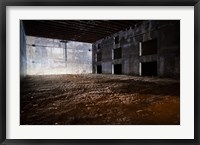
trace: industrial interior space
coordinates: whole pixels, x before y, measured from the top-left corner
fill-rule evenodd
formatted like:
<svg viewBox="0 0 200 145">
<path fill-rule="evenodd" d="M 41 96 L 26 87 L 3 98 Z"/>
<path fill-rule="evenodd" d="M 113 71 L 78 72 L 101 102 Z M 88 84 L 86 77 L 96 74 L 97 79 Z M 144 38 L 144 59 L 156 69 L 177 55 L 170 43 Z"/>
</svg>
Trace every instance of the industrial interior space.
<svg viewBox="0 0 200 145">
<path fill-rule="evenodd" d="M 20 125 L 180 125 L 180 20 L 20 20 Z"/>
</svg>

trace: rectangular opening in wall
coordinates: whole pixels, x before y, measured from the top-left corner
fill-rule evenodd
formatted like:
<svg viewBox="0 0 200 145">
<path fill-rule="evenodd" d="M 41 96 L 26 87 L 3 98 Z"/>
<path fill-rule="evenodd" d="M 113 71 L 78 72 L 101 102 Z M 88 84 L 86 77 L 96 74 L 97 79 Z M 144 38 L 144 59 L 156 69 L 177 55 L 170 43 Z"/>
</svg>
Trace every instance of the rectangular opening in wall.
<svg viewBox="0 0 200 145">
<path fill-rule="evenodd" d="M 122 65 L 120 64 L 114 64 L 114 74 L 122 74 Z"/>
<path fill-rule="evenodd" d="M 102 57 L 101 53 L 99 53 L 101 52 L 97 53 L 97 62 L 101 61 Z"/>
<path fill-rule="evenodd" d="M 119 44 L 119 36 L 116 36 L 115 39 L 115 44 Z"/>
<path fill-rule="evenodd" d="M 122 54 L 121 47 L 120 48 L 114 49 L 114 59 L 121 59 L 122 55 L 120 54 Z"/>
<path fill-rule="evenodd" d="M 97 49 L 100 49 L 100 44 L 98 44 Z"/>
<path fill-rule="evenodd" d="M 142 66 L 141 72 L 142 70 L 142 76 L 157 76 L 157 61 L 153 61 L 155 62 L 147 62 L 141 63 L 141 68 Z"/>
<path fill-rule="evenodd" d="M 97 74 L 101 74 L 102 72 L 102 65 L 97 65 Z"/>
<path fill-rule="evenodd" d="M 157 39 L 153 39 L 142 43 L 141 46 L 142 49 L 141 50 L 142 55 L 148 55 L 157 54 L 157 46 L 158 48 L 157 43 Z"/>
</svg>

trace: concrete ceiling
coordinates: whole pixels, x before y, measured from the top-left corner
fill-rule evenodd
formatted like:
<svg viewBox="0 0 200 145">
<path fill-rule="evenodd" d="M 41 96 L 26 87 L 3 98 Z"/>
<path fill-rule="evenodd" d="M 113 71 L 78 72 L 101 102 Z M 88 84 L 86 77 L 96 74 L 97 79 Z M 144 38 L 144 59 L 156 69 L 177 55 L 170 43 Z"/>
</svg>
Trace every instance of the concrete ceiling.
<svg viewBox="0 0 200 145">
<path fill-rule="evenodd" d="M 141 22 L 141 20 L 23 20 L 24 27 L 25 29 L 26 35 L 33 36 L 50 38 L 67 40 L 85 42 L 92 43 L 100 39 L 104 38 L 113 34 L 121 30 L 123 30 L 136 26 L 134 25 Z"/>
</svg>

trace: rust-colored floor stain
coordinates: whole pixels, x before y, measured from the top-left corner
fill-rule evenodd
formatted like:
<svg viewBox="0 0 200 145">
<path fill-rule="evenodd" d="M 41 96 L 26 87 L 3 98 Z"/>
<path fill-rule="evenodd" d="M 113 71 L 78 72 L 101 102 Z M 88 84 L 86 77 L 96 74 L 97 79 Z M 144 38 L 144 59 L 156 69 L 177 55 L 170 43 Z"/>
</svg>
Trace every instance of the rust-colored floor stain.
<svg viewBox="0 0 200 145">
<path fill-rule="evenodd" d="M 121 75 L 105 75 L 89 74 L 87 75 L 60 75 L 38 76 L 28 76 L 21 82 L 20 97 L 20 124 L 23 125 L 119 125 L 176 125 L 180 124 L 180 84 L 179 80 L 144 77 L 137 77 Z"/>
</svg>

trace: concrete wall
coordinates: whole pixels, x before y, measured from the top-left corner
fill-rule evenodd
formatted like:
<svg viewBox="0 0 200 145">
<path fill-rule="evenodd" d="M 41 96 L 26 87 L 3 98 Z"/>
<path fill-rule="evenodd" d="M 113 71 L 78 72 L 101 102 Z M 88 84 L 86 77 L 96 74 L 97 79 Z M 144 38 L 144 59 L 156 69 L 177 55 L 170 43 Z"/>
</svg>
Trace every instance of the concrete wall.
<svg viewBox="0 0 200 145">
<path fill-rule="evenodd" d="M 92 73 L 92 44 L 78 42 L 70 41 L 67 44 L 67 74 L 77 74 Z"/>
<path fill-rule="evenodd" d="M 27 74 L 30 75 L 36 75 L 57 74 L 67 74 L 72 73 L 70 74 L 85 73 L 91 73 L 92 71 L 92 45 L 87 43 L 75 42 L 68 42 L 65 47 L 65 43 L 59 41 L 61 41 L 62 40 L 55 39 L 41 38 L 37 37 L 27 36 L 27 48 L 26 46 L 27 52 L 26 51 L 27 57 Z"/>
<path fill-rule="evenodd" d="M 20 79 L 22 79 L 26 76 L 27 72 L 26 69 L 27 71 L 27 67 L 26 60 L 27 60 L 26 55 L 26 37 L 22 21 L 20 21 Z"/>
<path fill-rule="evenodd" d="M 93 44 L 93 73 L 96 73 L 96 65 L 102 65 L 102 73 L 109 73 L 109 74 L 113 73 L 112 68 L 112 64 L 122 64 L 122 74 L 135 75 L 137 76 L 140 75 L 140 63 L 147 62 L 157 61 L 157 72 L 158 76 L 163 77 L 180 77 L 180 20 L 174 21 L 170 21 L 150 20 L 148 21 L 144 21 L 135 25 L 135 26 L 123 31 L 118 32 L 114 34 L 103 39 L 99 40 Z M 140 56 L 140 46 L 146 42 L 153 39 L 157 39 L 157 54 L 145 55 Z M 113 50 L 121 47 L 122 51 L 122 55 L 121 59 L 113 59 Z M 102 61 L 97 61 L 96 57 L 98 52 L 102 54 Z M 119 36 L 119 44 L 115 44 L 115 37 Z M 100 45 L 100 49 L 98 49 L 98 45 Z"/>
</svg>

